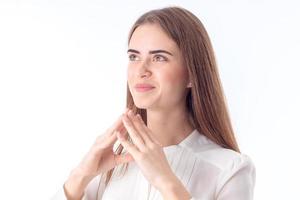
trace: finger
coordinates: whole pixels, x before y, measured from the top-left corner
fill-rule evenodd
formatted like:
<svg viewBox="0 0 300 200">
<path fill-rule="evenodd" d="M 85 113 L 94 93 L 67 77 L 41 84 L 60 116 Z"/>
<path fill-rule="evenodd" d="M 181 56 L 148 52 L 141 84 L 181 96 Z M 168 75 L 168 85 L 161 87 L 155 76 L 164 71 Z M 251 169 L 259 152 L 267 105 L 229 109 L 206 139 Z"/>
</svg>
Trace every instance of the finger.
<svg viewBox="0 0 300 200">
<path fill-rule="evenodd" d="M 145 144 L 143 140 L 139 134 L 137 132 L 132 122 L 127 115 L 125 115 L 124 113 L 123 118 L 124 125 L 126 129 L 134 144 L 136 145 L 138 149 L 143 150 L 144 150 L 145 146 Z"/>
<path fill-rule="evenodd" d="M 139 151 L 136 146 L 132 143 L 131 143 L 127 140 L 125 139 L 124 135 L 121 135 L 123 134 L 117 131 L 117 135 L 118 139 L 123 147 L 124 147 L 125 150 L 131 154 L 133 158 L 139 153 Z"/>
<path fill-rule="evenodd" d="M 114 130 L 119 130 L 120 132 L 123 126 L 122 117 L 123 113 L 122 113 L 113 124 L 111 127 L 109 127 L 107 131 L 105 132 L 107 132 L 107 136 L 109 136 L 113 134 Z M 130 108 L 126 108 L 124 112 L 125 113 L 127 113 L 129 109 Z"/>
<path fill-rule="evenodd" d="M 117 125 L 116 129 L 114 130 L 120 130 L 118 131 L 126 130 L 126 127 L 125 129 L 122 119 L 123 115 L 122 113 L 119 117 L 120 121 Z M 129 109 L 130 108 L 125 108 L 127 109 L 123 112 L 126 114 L 128 113 Z"/>
<path fill-rule="evenodd" d="M 113 124 L 114 125 L 112 125 L 106 130 L 105 137 L 108 137 L 112 135 L 114 131 L 115 130 L 119 130 L 121 128 L 122 122 L 122 115 L 120 115 L 117 119 Z"/>
<path fill-rule="evenodd" d="M 152 142 L 156 142 L 154 143 L 161 145 L 159 141 L 153 136 L 151 130 L 149 130 L 149 129 L 146 125 L 141 116 L 138 114 L 137 117 L 140 122 L 140 126 L 143 127 L 144 131 L 147 135 L 148 139 Z"/>
<path fill-rule="evenodd" d="M 127 153 L 125 154 L 119 155 L 115 155 L 115 164 L 117 165 L 130 162 L 133 161 L 134 161 L 134 159 L 131 154 Z"/>
<path fill-rule="evenodd" d="M 117 140 L 118 139 L 117 136 L 117 132 L 115 131 L 112 132 L 114 133 L 110 136 L 104 141 L 103 140 L 103 145 L 106 146 L 113 146 Z M 124 128 L 123 128 L 119 131 L 123 134 L 127 133 L 126 132 L 126 129 Z"/>
<path fill-rule="evenodd" d="M 137 131 L 142 138 L 145 143 L 148 144 L 149 144 L 151 141 L 152 143 L 151 138 L 149 138 L 146 128 L 148 127 L 143 126 L 142 123 L 144 123 L 142 119 L 139 119 L 139 115 L 133 116 L 135 115 L 131 112 L 129 112 L 129 117 Z"/>
</svg>

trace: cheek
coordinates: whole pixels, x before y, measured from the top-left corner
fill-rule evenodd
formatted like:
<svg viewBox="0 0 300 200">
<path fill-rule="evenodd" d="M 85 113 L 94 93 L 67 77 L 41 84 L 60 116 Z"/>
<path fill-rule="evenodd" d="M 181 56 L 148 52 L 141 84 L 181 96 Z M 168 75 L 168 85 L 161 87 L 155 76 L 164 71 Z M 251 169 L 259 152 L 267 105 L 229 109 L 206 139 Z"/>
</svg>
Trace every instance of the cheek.
<svg viewBox="0 0 300 200">
<path fill-rule="evenodd" d="M 128 67 L 127 70 L 127 79 L 130 84 L 133 80 L 135 72 L 134 71 L 131 67 Z"/>
<path fill-rule="evenodd" d="M 168 73 L 163 73 L 165 74 L 161 74 L 160 79 L 160 81 L 162 85 L 168 87 L 172 85 L 176 84 L 176 80 L 178 76 L 174 75 L 176 74 Z"/>
<path fill-rule="evenodd" d="M 175 85 L 177 89 L 178 87 L 183 86 L 186 82 L 187 77 L 187 73 L 183 70 L 174 70 L 172 71 L 166 71 L 165 73 L 161 73 L 160 75 L 160 79 L 164 86 L 165 85 L 166 87 L 170 87 L 174 88 Z"/>
</svg>

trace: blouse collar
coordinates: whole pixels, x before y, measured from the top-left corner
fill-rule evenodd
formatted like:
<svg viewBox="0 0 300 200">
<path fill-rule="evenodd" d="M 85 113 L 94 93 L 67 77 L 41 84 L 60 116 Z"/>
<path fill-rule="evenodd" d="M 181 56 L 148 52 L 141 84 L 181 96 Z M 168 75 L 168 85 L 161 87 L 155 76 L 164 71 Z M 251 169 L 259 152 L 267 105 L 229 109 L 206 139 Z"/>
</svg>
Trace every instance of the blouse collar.
<svg viewBox="0 0 300 200">
<path fill-rule="evenodd" d="M 196 129 L 194 129 L 191 133 L 178 144 L 174 145 L 171 145 L 163 147 L 164 152 L 167 153 L 173 152 L 180 148 L 187 148 L 193 150 L 191 151 L 195 151 L 203 145 L 211 142 L 207 137 L 202 134 Z"/>
</svg>

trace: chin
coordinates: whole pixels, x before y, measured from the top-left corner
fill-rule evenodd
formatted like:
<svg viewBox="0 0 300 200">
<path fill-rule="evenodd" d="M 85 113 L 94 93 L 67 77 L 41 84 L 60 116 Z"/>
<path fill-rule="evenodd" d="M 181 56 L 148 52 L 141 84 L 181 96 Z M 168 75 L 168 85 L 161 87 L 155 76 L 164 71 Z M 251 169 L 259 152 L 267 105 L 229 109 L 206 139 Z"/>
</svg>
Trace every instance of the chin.
<svg viewBox="0 0 300 200">
<path fill-rule="evenodd" d="M 155 94 L 150 94 L 150 95 L 145 93 L 145 94 L 140 93 L 136 93 L 135 92 L 131 93 L 132 95 L 133 101 L 136 107 L 140 109 L 147 109 L 154 106 L 152 105 L 156 103 L 154 102 L 157 102 L 158 98 Z"/>
<path fill-rule="evenodd" d="M 151 98 L 147 97 L 146 98 L 138 97 L 133 97 L 133 100 L 136 107 L 140 109 L 148 109 L 154 106 L 152 105 L 155 104 L 155 100 Z"/>
<path fill-rule="evenodd" d="M 137 108 L 142 109 L 147 109 L 151 106 L 150 102 L 146 101 L 137 100 L 139 101 L 134 100 L 134 103 Z"/>
</svg>

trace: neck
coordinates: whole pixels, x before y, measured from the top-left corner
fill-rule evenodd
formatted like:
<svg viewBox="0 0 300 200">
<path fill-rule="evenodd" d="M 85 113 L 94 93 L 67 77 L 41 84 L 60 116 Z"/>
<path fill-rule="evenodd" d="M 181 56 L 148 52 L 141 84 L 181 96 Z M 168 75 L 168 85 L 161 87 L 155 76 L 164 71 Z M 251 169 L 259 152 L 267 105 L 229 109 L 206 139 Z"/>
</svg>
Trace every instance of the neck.
<svg viewBox="0 0 300 200">
<path fill-rule="evenodd" d="M 189 116 L 186 110 L 174 109 L 166 111 L 161 111 L 147 109 L 147 125 L 152 132 L 154 137 L 158 140 L 163 147 L 174 145 L 178 144 L 191 133 L 194 129 L 191 124 L 189 120 Z"/>
</svg>

